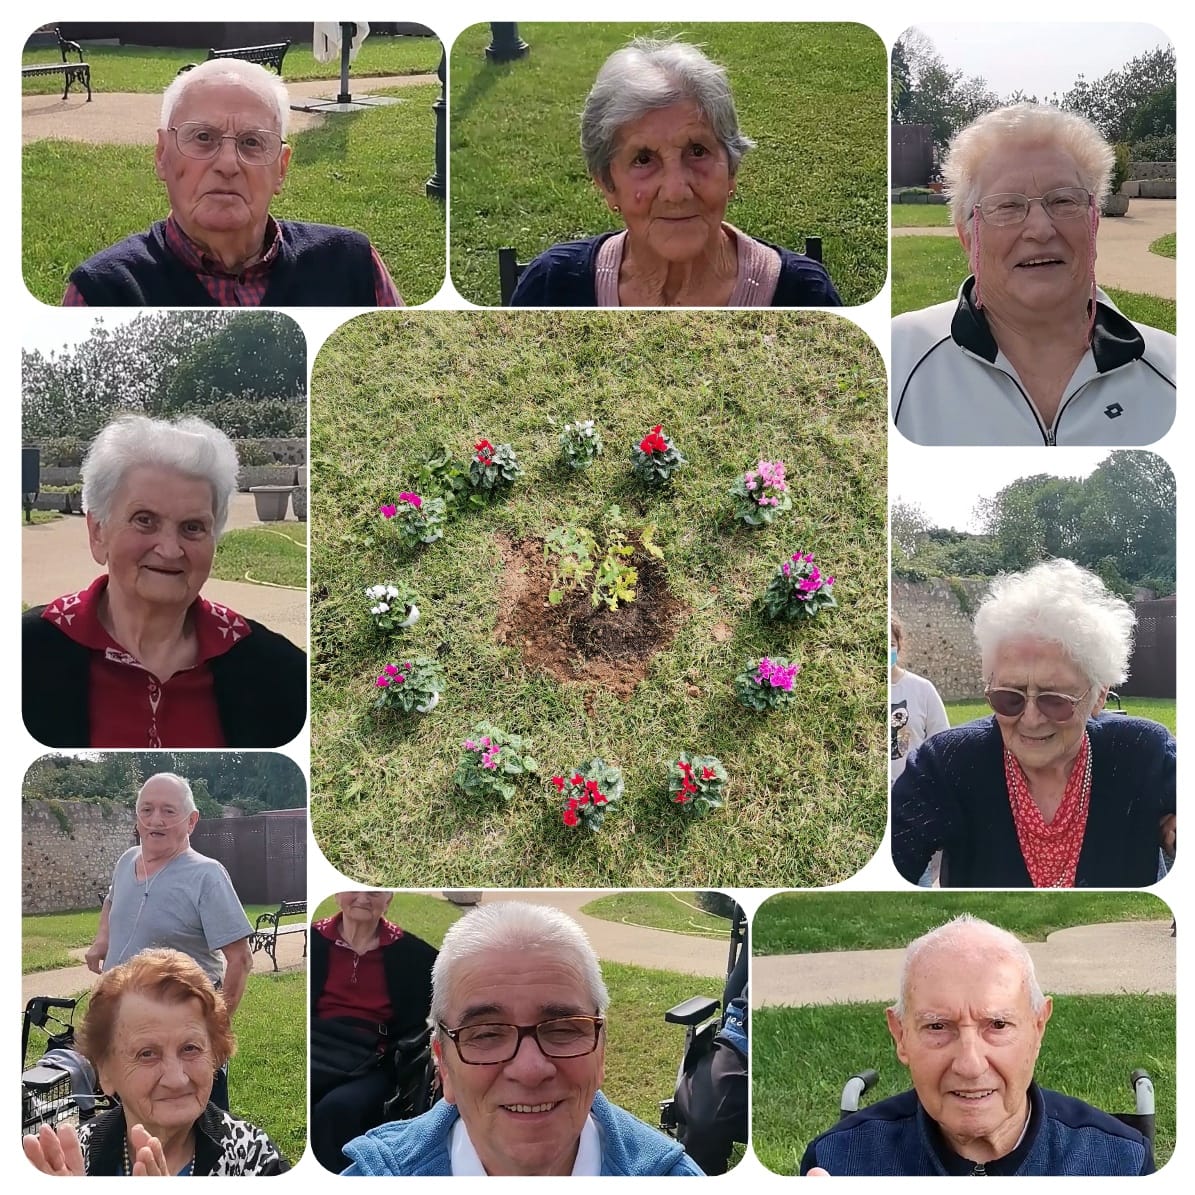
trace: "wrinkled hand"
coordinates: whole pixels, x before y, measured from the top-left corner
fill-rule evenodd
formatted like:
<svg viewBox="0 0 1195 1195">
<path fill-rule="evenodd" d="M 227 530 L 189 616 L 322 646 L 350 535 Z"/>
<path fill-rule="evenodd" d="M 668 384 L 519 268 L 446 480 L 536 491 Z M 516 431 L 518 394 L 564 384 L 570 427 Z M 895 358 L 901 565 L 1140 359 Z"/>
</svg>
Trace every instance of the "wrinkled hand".
<svg viewBox="0 0 1195 1195">
<path fill-rule="evenodd" d="M 821 1176 L 830 1177 L 830 1171 L 820 1167 L 812 1167 L 807 1173 L 806 1177 Z"/>
<path fill-rule="evenodd" d="M 81 1148 L 75 1128 L 71 1125 L 63 1123 L 56 1128 L 43 1124 L 40 1128 L 37 1136 L 27 1135 L 23 1138 L 23 1147 L 25 1155 L 34 1166 L 43 1173 L 56 1176 L 84 1176 L 85 1171 Z"/>
<path fill-rule="evenodd" d="M 1174 855 L 1176 850 L 1176 814 L 1162 816 L 1159 823 L 1159 844 L 1167 855 Z"/>
<path fill-rule="evenodd" d="M 106 951 L 94 943 L 85 953 L 84 958 L 86 964 L 89 970 L 97 974 L 102 973 L 103 964 L 106 956 Z"/>
<path fill-rule="evenodd" d="M 170 1176 L 160 1139 L 153 1136 L 140 1124 L 134 1124 L 129 1131 L 130 1156 L 133 1160 L 132 1176 Z"/>
</svg>

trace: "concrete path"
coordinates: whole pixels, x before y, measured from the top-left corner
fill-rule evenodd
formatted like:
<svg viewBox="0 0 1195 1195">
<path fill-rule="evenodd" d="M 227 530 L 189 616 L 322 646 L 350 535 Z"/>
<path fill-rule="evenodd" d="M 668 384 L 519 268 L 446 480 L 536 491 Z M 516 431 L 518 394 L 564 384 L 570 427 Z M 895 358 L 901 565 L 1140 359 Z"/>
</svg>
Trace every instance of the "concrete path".
<svg viewBox="0 0 1195 1195">
<path fill-rule="evenodd" d="M 51 971 L 36 972 L 22 976 L 22 1006 L 35 996 L 72 997 L 90 990 L 97 977 L 84 964 Z M 294 971 L 304 969 L 307 961 L 303 956 L 303 934 L 285 934 L 278 939 L 277 960 L 280 971 Z M 255 951 L 253 955 L 253 974 L 273 974 L 273 964 L 265 951 Z M 82 959 L 86 951 L 85 947 L 70 950 L 71 955 Z"/>
<path fill-rule="evenodd" d="M 85 588 L 102 571 L 91 557 L 83 517 L 67 516 L 47 523 L 22 527 L 22 601 L 30 606 L 46 603 L 63 594 Z M 202 589 L 204 596 L 221 603 L 283 635 L 305 650 L 307 646 L 307 592 L 263 586 L 250 583 L 211 579 Z M 227 528 L 272 527 L 257 521 L 254 498 L 249 494 L 236 493 L 231 501 Z M 287 524 L 292 528 L 296 525 L 291 518 Z"/>
<path fill-rule="evenodd" d="M 1170 936 L 1170 921 L 1146 921 L 1073 927 L 1052 933 L 1044 942 L 1027 943 L 1042 989 L 1048 994 L 1174 993 L 1175 989 L 1175 939 Z M 892 1001 L 897 995 L 903 948 L 757 957 L 752 960 L 751 994 L 754 1006 L 819 1004 L 853 1001 Z"/>
<path fill-rule="evenodd" d="M 1133 198 L 1127 216 L 1102 219 L 1100 223 L 1097 242 L 1097 278 L 1100 285 L 1176 299 L 1176 261 L 1148 252 L 1148 246 L 1159 237 L 1176 231 L 1177 208 L 1174 200 Z M 902 227 L 892 229 L 893 236 L 927 236 L 952 237 L 956 235 L 953 227 L 935 228 Z"/>
<path fill-rule="evenodd" d="M 22 143 L 51 138 L 103 144 L 155 144 L 162 97 L 155 93 L 106 93 L 97 89 L 97 79 L 93 71 L 91 103 L 74 86 L 65 100 L 58 94 L 22 96 Z M 350 73 L 349 87 L 354 99 L 380 89 L 391 89 L 440 83 L 435 74 L 356 78 Z M 339 90 L 339 79 L 286 84 L 292 101 L 314 98 L 334 100 Z M 288 133 L 300 132 L 320 125 L 330 117 L 291 110 Z"/>
</svg>

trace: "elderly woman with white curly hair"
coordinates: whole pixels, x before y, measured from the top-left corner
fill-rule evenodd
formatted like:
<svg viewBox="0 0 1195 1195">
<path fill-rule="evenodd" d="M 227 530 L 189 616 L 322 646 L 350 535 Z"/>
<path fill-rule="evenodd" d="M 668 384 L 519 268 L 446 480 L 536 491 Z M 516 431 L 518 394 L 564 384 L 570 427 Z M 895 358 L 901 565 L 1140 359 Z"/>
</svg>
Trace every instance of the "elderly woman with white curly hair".
<svg viewBox="0 0 1195 1195">
<path fill-rule="evenodd" d="M 1136 619 L 1129 605 L 1108 591 L 1098 577 L 1067 560 L 1051 560 L 1021 573 L 998 576 L 977 612 L 974 625 L 992 717 L 933 735 L 913 753 L 892 791 L 892 852 L 898 871 L 915 883 L 936 850 L 943 850 L 941 881 L 943 887 L 1132 887 L 1152 884 L 1159 876 L 1159 848 L 1173 854 L 1176 830 L 1175 740 L 1163 725 L 1144 719 L 1101 714 L 1110 688 L 1127 677 Z"/>
<path fill-rule="evenodd" d="M 892 402 L 895 425 L 909 440 L 926 445 L 1048 445 L 1133 446 L 1153 443 L 1166 433 L 1174 419 L 1176 342 L 1171 334 L 1128 320 L 1096 284 L 1096 244 L 1101 200 L 1108 194 L 1115 153 L 1093 125 L 1081 116 L 1045 105 L 1023 103 L 986 113 L 955 136 L 943 168 L 952 222 L 968 257 L 971 271 L 955 300 L 900 315 L 893 322 Z"/>
<path fill-rule="evenodd" d="M 125 415 L 108 424 L 93 441 L 82 464 L 83 500 L 91 556 L 107 570 L 86 588 L 27 611 L 23 617 L 23 715 L 29 734 L 47 746 L 112 748 L 278 747 L 299 733 L 306 716 L 306 655 L 288 640 L 226 606 L 202 597 L 236 486 L 238 463 L 234 445 L 222 431 L 196 417 L 169 421 Z"/>
<path fill-rule="evenodd" d="M 528 264 L 511 299 L 514 306 L 557 307 L 634 307 L 667 306 L 748 307 L 840 306 L 840 299 L 825 269 L 811 258 L 749 236 L 725 221 L 726 207 L 736 187 L 740 161 L 754 143 L 741 132 L 726 71 L 691 44 L 638 37 L 606 59 L 587 98 L 581 118 L 581 146 L 588 171 L 610 210 L 622 217 L 625 230 L 553 246 Z"/>
</svg>

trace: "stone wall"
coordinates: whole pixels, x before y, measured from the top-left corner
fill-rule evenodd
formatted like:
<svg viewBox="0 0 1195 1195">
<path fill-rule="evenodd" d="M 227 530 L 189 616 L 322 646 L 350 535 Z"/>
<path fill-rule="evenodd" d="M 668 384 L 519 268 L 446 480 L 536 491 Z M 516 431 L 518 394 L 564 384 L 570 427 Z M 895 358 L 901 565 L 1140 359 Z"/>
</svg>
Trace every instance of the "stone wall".
<svg viewBox="0 0 1195 1195">
<path fill-rule="evenodd" d="M 116 860 L 134 843 L 134 815 L 131 808 L 85 802 L 57 801 L 22 801 L 22 912 L 26 915 L 98 907 L 108 887 Z"/>
<path fill-rule="evenodd" d="M 1129 162 L 1129 180 L 1175 179 L 1177 175 L 1176 162 Z"/>
<path fill-rule="evenodd" d="M 981 664 L 972 633 L 971 617 L 962 607 L 959 596 L 951 583 L 940 579 L 927 582 L 914 582 L 892 577 L 891 606 L 903 623 L 905 644 L 900 663 L 908 669 L 931 680 L 945 701 L 969 699 L 982 696 Z M 973 611 L 987 589 L 987 578 L 958 580 L 954 582 Z"/>
</svg>

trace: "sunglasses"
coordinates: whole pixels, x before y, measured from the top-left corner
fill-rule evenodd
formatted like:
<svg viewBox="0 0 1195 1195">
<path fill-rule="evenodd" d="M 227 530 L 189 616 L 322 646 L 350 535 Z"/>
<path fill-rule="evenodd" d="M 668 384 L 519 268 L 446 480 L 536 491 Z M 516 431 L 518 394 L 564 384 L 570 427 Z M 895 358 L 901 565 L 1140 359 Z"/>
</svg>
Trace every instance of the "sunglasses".
<svg viewBox="0 0 1195 1195">
<path fill-rule="evenodd" d="M 985 690 L 985 697 L 989 705 L 997 715 L 1012 718 L 1021 717 L 1031 700 L 1043 716 L 1054 723 L 1064 723 L 1073 719 L 1077 707 L 1091 691 L 1091 686 L 1077 697 L 1058 692 L 1044 691 L 1033 694 L 1015 688 L 993 687 L 989 685 Z"/>
</svg>

